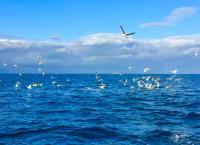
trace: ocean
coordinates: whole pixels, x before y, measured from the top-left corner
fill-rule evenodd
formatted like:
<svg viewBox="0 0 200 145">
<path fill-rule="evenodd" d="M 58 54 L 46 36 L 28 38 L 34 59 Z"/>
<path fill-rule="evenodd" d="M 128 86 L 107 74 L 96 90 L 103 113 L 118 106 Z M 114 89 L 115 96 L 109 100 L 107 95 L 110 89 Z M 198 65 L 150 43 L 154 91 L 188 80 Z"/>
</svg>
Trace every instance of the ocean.
<svg viewBox="0 0 200 145">
<path fill-rule="evenodd" d="M 132 74 L 48 74 L 44 75 L 40 74 L 0 74 L 0 144 L 5 145 L 69 145 L 200 145 L 200 75 L 184 75 Z"/>
</svg>

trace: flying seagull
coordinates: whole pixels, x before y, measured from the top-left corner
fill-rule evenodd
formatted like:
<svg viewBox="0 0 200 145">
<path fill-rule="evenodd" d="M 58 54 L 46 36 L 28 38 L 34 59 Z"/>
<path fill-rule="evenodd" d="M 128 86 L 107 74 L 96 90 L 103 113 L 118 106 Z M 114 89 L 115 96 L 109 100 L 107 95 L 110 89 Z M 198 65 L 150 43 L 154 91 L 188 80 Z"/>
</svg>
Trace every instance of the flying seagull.
<svg viewBox="0 0 200 145">
<path fill-rule="evenodd" d="M 135 34 L 135 32 L 131 33 L 125 33 L 125 32 L 122 26 L 120 26 L 120 27 L 122 34 L 123 37 L 128 38 L 128 36 Z"/>
</svg>

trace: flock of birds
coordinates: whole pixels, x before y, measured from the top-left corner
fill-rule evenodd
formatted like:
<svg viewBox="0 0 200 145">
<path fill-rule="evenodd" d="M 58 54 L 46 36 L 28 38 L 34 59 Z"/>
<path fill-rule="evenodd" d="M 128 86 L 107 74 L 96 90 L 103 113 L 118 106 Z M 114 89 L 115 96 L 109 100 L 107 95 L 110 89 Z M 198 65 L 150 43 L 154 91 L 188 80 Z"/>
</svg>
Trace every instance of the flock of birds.
<svg viewBox="0 0 200 145">
<path fill-rule="evenodd" d="M 161 87 L 160 86 L 160 78 L 151 74 L 151 69 L 148 67 L 144 68 L 144 74 L 148 74 L 142 77 L 134 78 L 131 80 L 126 78 L 122 73 L 118 72 L 113 73 L 113 75 L 119 75 L 119 83 L 120 83 L 124 86 L 129 86 L 132 93 L 133 91 L 134 93 L 135 86 L 136 85 L 139 88 L 142 88 L 150 90 Z M 46 64 L 46 62 L 44 58 L 40 56 L 37 57 L 38 61 L 37 63 L 38 67 L 38 71 L 40 74 L 44 76 L 48 74 L 44 71 L 44 67 Z M 97 73 L 96 72 L 95 79 L 96 77 L 97 86 L 101 89 L 106 89 L 107 85 L 104 80 L 101 74 Z M 32 83 L 27 85 L 26 88 L 27 89 L 32 89 L 36 87 L 41 87 L 44 85 L 40 82 L 34 82 Z M 51 84 L 52 86 L 61 87 L 64 85 L 57 83 L 56 79 L 56 75 L 54 76 L 51 75 Z M 175 77 L 178 71 L 178 69 L 170 70 L 171 74 L 173 74 L 171 78 L 166 78 L 169 80 L 175 79 Z M 18 88 L 22 86 L 22 83 L 19 81 L 18 80 L 15 84 L 15 88 Z M 18 69 L 20 67 L 16 64 L 12 65 L 11 65 L 14 69 Z M 135 68 L 131 65 L 130 65 L 126 68 L 130 70 L 134 69 Z M 6 63 L 3 63 L 3 67 L 5 67 L 10 66 Z M 23 75 L 22 73 L 18 73 L 18 74 L 21 79 Z M 70 78 L 69 77 L 66 81 L 66 82 L 70 82 Z M 181 79 L 177 80 L 175 81 L 180 81 Z M 89 90 L 89 87 L 85 87 L 88 88 Z M 1 79 L 0 81 L 1 83 Z"/>
<path fill-rule="evenodd" d="M 132 81 L 131 81 L 126 78 L 124 78 L 123 74 L 122 74 L 118 72 L 113 73 L 113 75 L 119 75 L 121 79 L 118 81 L 123 84 L 122 85 L 126 86 L 129 85 L 132 92 L 134 89 L 134 85 L 131 85 L 131 83 L 135 83 L 138 88 L 144 88 L 149 90 L 160 87 L 160 78 L 149 74 L 151 74 L 151 70 L 149 67 L 145 67 L 147 68 L 144 68 L 144 73 L 149 75 L 141 77 L 142 78 L 133 78 Z M 44 76 L 47 74 L 44 70 L 44 67 L 46 63 L 45 59 L 41 56 L 37 56 L 38 63 L 37 61 L 38 68 L 38 72 Z M 107 86 L 103 79 L 99 73 L 96 73 L 96 80 L 100 89 L 105 89 Z M 175 78 L 176 75 L 178 71 L 178 69 L 175 69 L 170 71 L 170 72 L 172 75 L 172 77 L 166 79 L 168 80 L 170 80 L 174 79 L 175 81 L 179 81 L 182 79 L 180 78 Z M 28 89 L 32 89 L 34 87 L 42 87 L 43 85 L 42 83 L 38 82 L 34 82 L 25 87 Z M 135 32 L 133 33 L 126 33 L 121 25 L 120 27 L 122 34 L 122 36 L 126 38 L 130 36 L 131 35 L 135 34 Z M 57 83 L 55 79 L 57 78 L 51 75 L 51 80 L 52 80 L 51 84 L 58 87 L 62 87 L 62 85 Z M 4 67 L 12 66 L 14 69 L 18 69 L 20 67 L 16 64 L 11 65 L 7 65 L 9 64 L 5 62 L 1 65 Z M 17 81 L 15 85 L 16 88 L 18 88 L 22 85 L 20 81 Z M 194 56 L 198 56 L 199 55 L 197 50 L 194 49 Z M 133 68 L 133 66 L 129 65 L 127 69 L 132 70 Z M 18 73 L 19 76 L 22 77 L 22 73 Z M 70 80 L 68 77 L 67 82 L 70 82 Z M 166 86 L 166 88 L 169 88 L 169 86 Z M 1 83 L 1 79 L 0 81 Z"/>
<path fill-rule="evenodd" d="M 129 86 L 132 93 L 134 90 L 136 85 L 140 90 L 141 88 L 145 89 L 150 90 L 161 87 L 160 86 L 160 78 L 151 74 L 151 70 L 149 67 L 145 67 L 143 71 L 145 75 L 141 77 L 135 78 L 134 78 L 131 80 L 126 78 L 122 73 L 118 72 L 113 73 L 113 75 L 118 75 L 120 76 L 119 83 L 120 83 L 124 86 Z M 46 65 L 46 61 L 45 60 L 42 56 L 38 56 L 37 58 L 38 62 L 37 61 L 38 71 L 39 73 L 44 76 L 48 74 L 44 71 L 44 66 Z M 106 89 L 107 85 L 104 80 L 101 74 L 97 73 L 96 74 L 96 78 L 97 86 L 101 89 Z M 183 79 L 181 78 L 176 78 L 176 77 L 178 70 L 179 69 L 174 69 L 169 72 L 173 75 L 170 77 L 165 79 L 169 81 L 170 81 L 174 80 L 179 82 Z M 26 86 L 27 89 L 32 89 L 35 87 L 41 87 L 44 85 L 40 82 L 34 82 Z M 58 87 L 62 87 L 63 85 L 56 82 L 56 76 L 52 76 L 51 74 L 51 84 L 54 86 Z M 19 65 L 15 64 L 11 65 L 5 62 L 1 65 L 4 67 L 12 66 L 15 70 L 19 69 Z M 18 80 L 15 84 L 15 88 L 18 88 L 22 86 L 21 82 L 19 81 Z M 135 68 L 131 65 L 130 64 L 127 68 L 127 69 L 132 70 Z M 20 78 L 24 75 L 22 73 L 18 73 L 18 74 Z M 198 52 L 196 50 L 194 56 L 198 56 Z M 70 81 L 69 77 L 66 81 L 66 82 L 70 82 Z M 169 86 L 164 87 L 167 89 L 171 87 Z M 89 87 L 85 87 L 88 88 L 89 90 Z M 1 79 L 0 81 L 1 83 Z"/>
<path fill-rule="evenodd" d="M 150 90 L 155 89 L 160 87 L 160 77 L 158 76 L 153 75 L 149 72 L 151 72 L 151 69 L 147 67 L 143 69 L 145 70 L 144 71 L 145 75 L 140 77 L 140 76 L 131 79 L 127 79 L 122 73 L 116 72 L 112 74 L 115 75 L 119 75 L 120 77 L 119 82 L 124 86 L 129 86 L 131 92 L 134 92 L 135 87 L 137 87 L 137 89 L 145 89 Z M 172 81 L 179 82 L 183 79 L 182 78 L 178 78 L 177 75 L 178 69 L 175 69 L 170 71 L 172 75 L 170 77 L 166 78 L 166 81 Z M 99 73 L 96 73 L 96 81 L 98 82 L 100 90 L 101 89 L 105 89 L 107 85 L 106 84 L 103 79 Z M 169 85 L 166 85 L 165 88 L 168 89 L 172 86 Z M 133 68 L 132 66 L 128 66 L 128 69 L 132 69 Z"/>
</svg>

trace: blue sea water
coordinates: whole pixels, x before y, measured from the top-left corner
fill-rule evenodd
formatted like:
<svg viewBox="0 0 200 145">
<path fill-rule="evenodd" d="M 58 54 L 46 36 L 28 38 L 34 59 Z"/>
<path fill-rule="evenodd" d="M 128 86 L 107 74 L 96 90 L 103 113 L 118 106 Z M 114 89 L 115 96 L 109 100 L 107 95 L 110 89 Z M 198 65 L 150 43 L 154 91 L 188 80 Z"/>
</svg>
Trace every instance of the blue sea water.
<svg viewBox="0 0 200 145">
<path fill-rule="evenodd" d="M 68 74 L 49 74 L 44 76 L 39 74 L 25 74 L 21 77 L 16 74 L 0 74 L 0 144 L 13 145 L 13 144 L 26 145 L 106 145 L 200 145 L 200 75 L 152 75 L 150 76 L 159 78 L 159 86 L 151 89 L 143 87 L 138 87 L 137 81 L 147 78 L 149 75 L 108 75 L 104 74 L 97 76 L 102 80 L 97 80 L 95 74 L 88 75 Z M 36 83 L 42 83 L 42 86 L 32 86 L 32 90 L 26 87 L 35 82 Z M 99 87 L 102 82 L 106 85 L 104 89 Z M 15 87 L 16 82 L 20 82 L 19 87 Z"/>
</svg>

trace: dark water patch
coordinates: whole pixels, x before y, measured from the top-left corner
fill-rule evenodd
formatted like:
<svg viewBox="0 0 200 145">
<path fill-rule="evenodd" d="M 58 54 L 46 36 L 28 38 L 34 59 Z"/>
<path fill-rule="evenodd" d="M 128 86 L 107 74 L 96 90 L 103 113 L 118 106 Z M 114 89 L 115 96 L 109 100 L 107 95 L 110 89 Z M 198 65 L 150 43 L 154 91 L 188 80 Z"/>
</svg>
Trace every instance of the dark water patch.
<svg viewBox="0 0 200 145">
<path fill-rule="evenodd" d="M 199 113 L 191 112 L 187 114 L 186 114 L 184 118 L 184 119 L 193 120 L 199 120 L 200 122 L 200 114 Z"/>
</svg>

